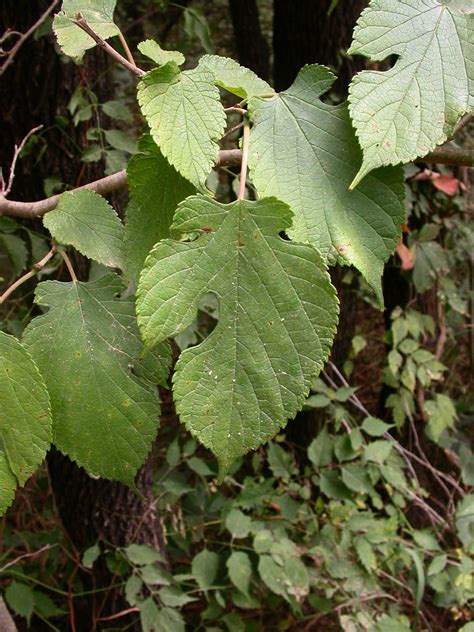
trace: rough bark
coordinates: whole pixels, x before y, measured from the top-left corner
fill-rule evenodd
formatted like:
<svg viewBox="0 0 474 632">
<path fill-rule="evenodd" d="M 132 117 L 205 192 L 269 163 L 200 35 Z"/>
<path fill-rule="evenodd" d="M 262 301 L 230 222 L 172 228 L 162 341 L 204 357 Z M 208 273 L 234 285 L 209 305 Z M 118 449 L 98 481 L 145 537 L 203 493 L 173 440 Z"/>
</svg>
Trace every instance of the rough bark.
<svg viewBox="0 0 474 632">
<path fill-rule="evenodd" d="M 327 65 L 338 70 L 339 79 L 336 86 L 338 92 L 345 93 L 349 82 L 354 73 L 363 67 L 363 58 L 357 57 L 351 58 L 343 55 L 351 43 L 352 33 L 356 21 L 362 10 L 367 4 L 367 0 L 340 0 L 331 15 L 327 15 L 331 0 L 321 0 L 317 2 L 313 0 L 274 0 L 274 30 L 273 39 L 274 61 L 274 84 L 277 91 L 284 90 L 290 86 L 302 66 L 309 63 L 317 63 Z"/>
<path fill-rule="evenodd" d="M 56 116 L 67 116 L 67 104 L 77 85 L 91 83 L 100 100 L 104 101 L 113 97 L 108 71 L 108 61 L 100 51 L 87 53 L 83 67 L 62 62 L 54 49 L 52 37 L 46 36 L 37 40 L 30 38 L 19 51 L 14 61 L 2 77 L 0 83 L 0 101 L 2 105 L 2 115 L 0 123 L 0 163 L 4 169 L 8 169 L 14 144 L 19 142 L 32 127 L 41 124 L 45 126 L 46 150 L 39 160 L 36 152 L 19 162 L 11 199 L 32 200 L 44 198 L 43 181 L 46 176 L 57 176 L 64 182 L 74 185 L 101 177 L 103 173 L 101 163 L 83 166 L 73 144 L 60 133 L 55 125 Z M 48 455 L 48 465 L 58 512 L 71 541 L 80 550 L 100 538 L 118 546 L 124 546 L 132 541 L 146 543 L 166 553 L 159 517 L 151 505 L 152 461 L 148 461 L 139 472 L 138 485 L 146 500 L 141 499 L 120 483 L 91 479 L 83 470 L 54 450 Z M 0 34 L 8 28 L 25 32 L 49 5 L 49 0 L 3 0 L 0 10 Z M 104 564 L 94 575 L 94 585 L 110 583 L 110 577 Z M 85 127 L 78 131 L 71 126 L 67 131 L 78 145 L 84 144 Z M 78 273 L 84 278 L 87 267 L 78 262 Z M 81 622 L 79 629 L 92 629 L 90 620 Z"/>
<path fill-rule="evenodd" d="M 267 42 L 262 33 L 259 18 L 259 13 L 256 0 L 229 0 L 236 50 L 239 62 L 244 66 L 251 69 L 262 78 L 266 80 L 270 79 L 270 66 L 269 47 Z"/>
</svg>

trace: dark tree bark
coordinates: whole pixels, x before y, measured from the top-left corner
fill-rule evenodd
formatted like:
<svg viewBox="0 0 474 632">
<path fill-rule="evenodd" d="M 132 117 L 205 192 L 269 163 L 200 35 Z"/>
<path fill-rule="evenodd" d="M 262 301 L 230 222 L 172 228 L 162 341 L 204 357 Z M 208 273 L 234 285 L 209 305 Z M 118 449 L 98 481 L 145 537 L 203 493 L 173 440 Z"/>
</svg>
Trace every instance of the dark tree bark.
<svg viewBox="0 0 474 632">
<path fill-rule="evenodd" d="M 331 15 L 327 15 L 331 0 L 297 0 L 274 0 L 274 31 L 273 38 L 274 60 L 274 84 L 277 91 L 284 90 L 290 86 L 302 66 L 309 63 L 317 63 L 327 65 L 338 70 L 339 79 L 335 90 L 344 93 L 353 74 L 363 67 L 363 58 L 357 57 L 351 58 L 341 56 L 341 52 L 345 52 L 351 43 L 352 33 L 356 21 L 362 10 L 367 4 L 367 0 L 340 0 Z"/>
<path fill-rule="evenodd" d="M 43 181 L 46 176 L 55 176 L 72 185 L 101 177 L 104 171 L 101 163 L 84 166 L 80 161 L 74 142 L 81 147 L 85 140 L 85 129 L 79 131 L 70 126 L 66 132 L 73 137 L 74 143 L 68 141 L 55 125 L 57 115 L 67 116 L 67 105 L 76 86 L 90 81 L 100 101 L 112 99 L 112 86 L 108 72 L 108 59 L 98 50 L 86 54 L 84 65 L 77 67 L 72 63 L 64 64 L 54 49 L 52 36 L 37 39 L 30 38 L 19 51 L 11 65 L 0 79 L 0 100 L 2 112 L 0 124 L 0 164 L 8 174 L 14 144 L 19 142 L 29 130 L 40 124 L 44 124 L 47 147 L 40 160 L 34 150 L 30 156 L 18 161 L 17 173 L 11 199 L 34 200 L 44 197 Z M 165 546 L 159 517 L 151 505 L 153 465 L 151 459 L 143 466 L 138 475 L 137 482 L 145 500 L 139 498 L 122 484 L 103 480 L 94 480 L 67 458 L 52 449 L 47 459 L 51 482 L 59 515 L 71 541 L 79 551 L 100 538 L 118 546 L 124 546 L 131 542 L 147 543 L 165 553 Z M 3 0 L 0 9 L 0 34 L 8 28 L 24 33 L 50 4 L 49 0 Z M 104 564 L 93 577 L 95 585 L 110 584 L 110 577 Z M 88 266 L 79 265 L 79 273 L 83 278 Z M 77 629 L 92 629 L 90 620 Z"/>
<path fill-rule="evenodd" d="M 255 0 L 229 0 L 232 22 L 234 33 L 236 50 L 239 62 L 244 66 L 252 70 L 263 79 L 270 80 L 270 69 L 269 46 L 261 31 L 258 8 Z"/>
</svg>

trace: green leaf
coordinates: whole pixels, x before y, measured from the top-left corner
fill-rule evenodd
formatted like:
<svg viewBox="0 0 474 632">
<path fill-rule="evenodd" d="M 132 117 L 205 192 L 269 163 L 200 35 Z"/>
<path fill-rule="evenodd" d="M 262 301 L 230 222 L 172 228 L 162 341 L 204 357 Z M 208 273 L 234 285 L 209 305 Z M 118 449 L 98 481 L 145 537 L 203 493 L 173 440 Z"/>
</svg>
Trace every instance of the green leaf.
<svg viewBox="0 0 474 632">
<path fill-rule="evenodd" d="M 157 606 L 152 597 L 148 597 L 140 606 L 140 621 L 142 629 L 142 632 L 163 632 L 162 628 L 158 628 L 158 622 L 159 610 Z"/>
<path fill-rule="evenodd" d="M 424 156 L 450 136 L 460 117 L 469 110 L 469 94 L 472 90 L 474 52 L 470 35 L 474 26 L 473 17 L 460 12 L 454 2 L 435 0 L 406 0 L 402 3 L 397 0 L 373 0 L 360 17 L 354 32 L 354 40 L 348 54 L 362 54 L 376 61 L 382 61 L 395 54 L 398 58 L 391 70 L 383 72 L 373 70 L 363 71 L 353 79 L 350 89 L 350 111 L 364 154 L 363 164 L 353 183 L 353 187 L 373 169 L 383 165 L 407 163 L 420 156 Z"/>
<path fill-rule="evenodd" d="M 201 9 L 194 7 L 186 7 L 183 12 L 184 18 L 184 30 L 189 38 L 195 38 L 199 40 L 202 46 L 207 53 L 213 53 L 214 49 L 212 44 L 210 30 L 208 22 L 204 14 Z"/>
<path fill-rule="evenodd" d="M 367 461 L 373 461 L 380 464 L 384 463 L 389 456 L 391 451 L 392 451 L 393 445 L 391 442 L 383 440 L 377 440 L 367 445 L 364 451 L 364 459 Z"/>
<path fill-rule="evenodd" d="M 352 500 L 354 496 L 350 491 L 341 478 L 338 472 L 334 470 L 330 470 L 320 474 L 320 486 L 321 492 L 330 498 L 333 498 L 339 500 Z"/>
<path fill-rule="evenodd" d="M 210 71 L 200 67 L 181 73 L 176 63 L 170 62 L 163 66 L 152 70 L 144 75 L 138 86 L 138 99 L 143 113 L 150 127 L 152 136 L 169 162 L 186 178 L 198 186 L 205 187 L 205 182 L 217 159 L 219 148 L 218 142 L 225 129 L 225 114 L 219 96 L 218 88 L 214 84 L 214 76 Z"/>
<path fill-rule="evenodd" d="M 80 190 L 73 192 L 67 192 L 62 194 L 57 208 L 44 216 L 43 223 L 57 241 L 64 244 L 72 245 L 85 256 L 110 267 L 123 267 L 123 226 L 115 211 L 102 196 L 90 190 Z"/>
<path fill-rule="evenodd" d="M 90 547 L 85 550 L 82 556 L 82 565 L 86 568 L 91 569 L 98 558 L 100 556 L 101 552 L 100 546 L 96 543 Z"/>
<path fill-rule="evenodd" d="M 136 141 L 131 138 L 128 134 L 121 130 L 113 129 L 108 130 L 103 130 L 107 141 L 113 148 L 132 154 L 136 153 L 137 149 Z"/>
<path fill-rule="evenodd" d="M 3 246 L 11 261 L 12 266 L 11 273 L 11 278 L 17 278 L 26 266 L 28 258 L 28 251 L 24 240 L 17 235 L 11 234 L 0 234 L 0 245 L 4 245 Z"/>
<path fill-rule="evenodd" d="M 350 489 L 358 493 L 366 493 L 370 494 L 374 493 L 374 489 L 367 471 L 367 468 L 358 464 L 349 464 L 341 469 L 342 482 Z"/>
<path fill-rule="evenodd" d="M 469 494 L 462 500 L 458 504 L 456 509 L 455 520 L 458 536 L 466 552 L 474 553 L 474 494 Z"/>
<path fill-rule="evenodd" d="M 12 502 L 17 484 L 24 485 L 44 459 L 52 439 L 52 425 L 50 403 L 45 384 L 36 365 L 28 352 L 16 338 L 0 331 L 0 484 L 0 516 L 4 513 Z"/>
<path fill-rule="evenodd" d="M 443 571 L 446 566 L 448 558 L 447 554 L 443 554 L 437 556 L 433 558 L 429 566 L 427 571 L 427 575 L 430 576 L 435 575 Z"/>
<path fill-rule="evenodd" d="M 217 553 L 204 549 L 193 558 L 192 565 L 192 573 L 202 591 L 212 587 L 216 579 L 218 572 L 220 560 L 219 556 Z"/>
<path fill-rule="evenodd" d="M 252 71 L 240 65 L 235 61 L 229 58 L 216 55 L 204 55 L 199 62 L 199 67 L 203 67 L 212 72 L 218 85 L 228 91 L 244 99 L 261 96 L 270 96 L 276 93 L 266 81 L 262 80 Z"/>
<path fill-rule="evenodd" d="M 291 472 L 294 468 L 292 462 L 292 456 L 290 452 L 286 451 L 275 443 L 271 443 L 268 448 L 267 455 L 269 465 L 273 475 L 277 478 L 291 478 Z"/>
<path fill-rule="evenodd" d="M 150 564 L 140 567 L 140 576 L 145 584 L 154 586 L 158 585 L 165 586 L 169 586 L 171 582 L 171 576 L 164 570 L 154 563 Z M 172 604 L 165 604 L 168 605 L 174 605 Z"/>
<path fill-rule="evenodd" d="M 92 474 L 120 481 L 133 487 L 134 475 L 145 459 L 155 438 L 159 422 L 160 407 L 154 382 L 165 383 L 170 362 L 169 349 L 163 346 L 158 349 L 156 357 L 149 355 L 142 364 L 137 361 L 143 349 L 135 323 L 133 298 L 118 299 L 117 295 L 125 289 L 121 281 L 116 275 L 107 275 L 91 283 L 63 283 L 48 281 L 37 286 L 36 303 L 50 308 L 47 313 L 34 319 L 25 330 L 24 342 L 45 377 L 51 400 L 53 416 L 53 440 L 56 446 Z M 140 375 L 133 375 L 132 368 Z"/>
<path fill-rule="evenodd" d="M 250 559 L 247 553 L 237 551 L 233 551 L 229 557 L 226 563 L 230 579 L 237 589 L 246 595 L 249 595 L 251 577 L 252 575 L 252 567 Z"/>
<path fill-rule="evenodd" d="M 285 586 L 286 586 L 286 574 L 283 568 L 277 564 L 270 555 L 261 555 L 259 560 L 258 569 L 260 576 L 262 580 L 270 590 L 276 594 L 287 598 Z"/>
<path fill-rule="evenodd" d="M 179 416 L 191 433 L 216 454 L 223 472 L 240 456 L 262 444 L 273 435 L 302 407 L 313 377 L 320 371 L 327 356 L 334 333 L 338 309 L 334 291 L 321 258 L 312 247 L 281 240 L 277 234 L 291 222 L 291 211 L 285 204 L 273 199 L 223 205 L 206 198 L 191 197 L 179 206 L 172 229 L 177 235 L 201 230 L 201 236 L 191 243 L 166 240 L 157 245 L 146 261 L 138 289 L 137 311 L 139 323 L 146 345 L 150 346 L 182 331 L 193 321 L 200 298 L 207 292 L 214 292 L 220 301 L 220 316 L 217 326 L 201 345 L 184 350 L 178 361 L 174 377 L 174 396 Z"/>
<path fill-rule="evenodd" d="M 393 424 L 388 424 L 375 417 L 367 417 L 364 421 L 361 427 L 364 432 L 371 436 L 377 437 L 382 436 L 392 428 L 393 428 Z"/>
<path fill-rule="evenodd" d="M 133 117 L 129 108 L 121 101 L 111 100 L 101 104 L 101 108 L 106 115 L 116 120 L 123 121 L 127 123 L 133 123 Z"/>
<path fill-rule="evenodd" d="M 33 613 L 35 597 L 34 592 L 29 585 L 14 581 L 5 589 L 5 598 L 8 605 L 15 613 L 25 618 L 26 618 L 29 626 L 31 617 Z"/>
<path fill-rule="evenodd" d="M 140 42 L 137 47 L 142 54 L 151 59 L 159 65 L 163 65 L 171 61 L 175 62 L 179 66 L 185 63 L 185 56 L 179 51 L 171 51 L 163 49 L 157 42 L 151 39 L 147 39 L 147 40 Z"/>
<path fill-rule="evenodd" d="M 454 425 L 457 418 L 457 414 L 452 400 L 449 396 L 441 394 L 436 394 L 434 399 L 425 402 L 425 408 L 428 415 L 428 426 L 434 441 L 438 441 L 444 431 L 448 428 L 452 428 Z"/>
<path fill-rule="evenodd" d="M 139 597 L 141 592 L 143 588 L 143 583 L 140 578 L 136 575 L 131 575 L 126 582 L 124 590 L 126 599 L 128 603 L 132 606 L 136 606 L 139 602 L 140 598 Z"/>
<path fill-rule="evenodd" d="M 332 461 L 332 457 L 334 446 L 334 440 L 329 434 L 326 426 L 325 425 L 318 435 L 311 443 L 308 449 L 308 458 L 315 467 L 328 466 Z"/>
<path fill-rule="evenodd" d="M 128 181 L 130 201 L 126 211 L 124 235 L 124 256 L 127 272 L 132 276 L 137 275 L 141 270 L 147 255 L 153 246 L 159 241 L 169 236 L 169 230 L 176 208 L 181 201 L 195 192 L 195 187 L 178 173 L 166 160 L 150 136 L 144 136 L 139 142 L 139 148 L 142 152 L 132 157 L 127 166 Z"/>
<path fill-rule="evenodd" d="M 243 512 L 238 509 L 232 509 L 226 517 L 225 521 L 225 525 L 227 529 L 231 534 L 233 538 L 244 538 L 248 536 L 252 523 L 251 517 L 246 516 Z"/>
<path fill-rule="evenodd" d="M 53 23 L 53 29 L 64 54 L 74 58 L 81 58 L 85 51 L 95 46 L 96 42 L 78 26 L 73 23 L 77 13 L 81 13 L 93 31 L 104 40 L 119 34 L 119 30 L 113 21 L 113 15 L 115 8 L 116 0 L 81 0 L 62 0 L 62 11 L 55 16 Z"/>
<path fill-rule="evenodd" d="M 370 573 L 377 568 L 377 561 L 371 545 L 369 541 L 363 536 L 360 536 L 355 539 L 355 547 L 359 560 L 367 572 Z"/>
<path fill-rule="evenodd" d="M 159 590 L 159 595 L 161 602 L 166 606 L 173 607 L 181 607 L 189 603 L 196 601 L 196 599 L 188 595 L 180 590 L 179 588 L 173 586 L 171 587 L 166 587 Z"/>
<path fill-rule="evenodd" d="M 260 196 L 273 195 L 288 204 L 296 214 L 289 234 L 292 239 L 313 244 L 328 258 L 357 267 L 375 291 L 382 305 L 381 276 L 384 264 L 397 245 L 405 213 L 403 203 L 403 174 L 401 169 L 386 168 L 375 173 L 354 192 L 348 189 L 361 161 L 361 152 L 352 128 L 346 104 L 330 106 L 319 99 L 333 84 L 335 76 L 322 66 L 312 65 L 303 68 L 292 86 L 287 90 L 269 99 L 251 99 L 249 106 L 254 123 L 251 131 L 249 161 L 252 178 Z"/>
<path fill-rule="evenodd" d="M 138 544 L 130 544 L 123 550 L 131 563 L 139 566 L 143 566 L 157 562 L 163 561 L 161 554 L 154 548 L 148 545 Z"/>
</svg>

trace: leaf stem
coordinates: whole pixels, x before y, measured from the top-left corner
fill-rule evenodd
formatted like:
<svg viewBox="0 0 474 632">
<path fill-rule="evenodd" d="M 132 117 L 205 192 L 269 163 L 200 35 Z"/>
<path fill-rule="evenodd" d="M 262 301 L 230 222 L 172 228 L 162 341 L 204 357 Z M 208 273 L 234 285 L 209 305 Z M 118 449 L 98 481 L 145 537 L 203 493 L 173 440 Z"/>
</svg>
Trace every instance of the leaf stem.
<svg viewBox="0 0 474 632">
<path fill-rule="evenodd" d="M 77 277 L 73 268 L 72 263 L 66 252 L 61 249 L 58 250 L 58 251 L 65 263 L 69 273 L 73 282 L 73 283 L 77 283 Z"/>
<path fill-rule="evenodd" d="M 39 261 L 33 265 L 32 269 L 14 282 L 0 297 L 0 305 L 2 305 L 9 296 L 20 286 L 28 280 L 36 275 L 38 271 L 42 269 L 53 256 L 57 252 L 54 245 L 49 252 Z"/>
<path fill-rule="evenodd" d="M 119 53 L 95 32 L 80 13 L 77 13 L 74 23 L 92 38 L 96 43 L 99 46 L 109 55 L 119 63 L 125 67 L 138 77 L 142 77 L 145 73 L 145 72 L 129 61 Z"/>
<path fill-rule="evenodd" d="M 243 122 L 244 126 L 243 129 L 242 152 L 242 158 L 240 176 L 240 183 L 239 188 L 238 195 L 237 199 L 240 200 L 244 199 L 246 189 L 247 171 L 249 149 L 250 131 L 250 121 L 246 115 Z"/>
<path fill-rule="evenodd" d="M 126 54 L 128 60 L 133 66 L 137 67 L 137 65 L 133 56 L 126 40 L 122 32 L 122 31 L 119 30 L 118 36 Z"/>
</svg>

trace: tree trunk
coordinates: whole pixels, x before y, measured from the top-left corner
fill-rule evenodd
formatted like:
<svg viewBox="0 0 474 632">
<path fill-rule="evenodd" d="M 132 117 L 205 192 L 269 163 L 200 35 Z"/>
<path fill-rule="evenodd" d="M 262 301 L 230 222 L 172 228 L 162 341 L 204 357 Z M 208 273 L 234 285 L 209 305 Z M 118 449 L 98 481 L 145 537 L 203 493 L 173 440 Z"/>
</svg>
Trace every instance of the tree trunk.
<svg viewBox="0 0 474 632">
<path fill-rule="evenodd" d="M 367 4 L 367 0 L 340 0 L 331 15 L 327 15 L 331 0 L 297 0 L 274 0 L 274 29 L 273 40 L 274 62 L 274 84 L 277 91 L 284 90 L 290 86 L 301 67 L 307 64 L 316 63 L 330 66 L 338 71 L 339 79 L 336 85 L 336 91 L 344 94 L 350 80 L 354 73 L 363 68 L 363 58 L 359 57 L 351 58 L 344 55 L 351 42 L 353 28 L 362 10 Z"/>
<path fill-rule="evenodd" d="M 39 160 L 37 151 L 18 161 L 15 183 L 11 195 L 11 199 L 34 200 L 44 197 L 43 182 L 45 177 L 54 176 L 72 185 L 101 177 L 104 169 L 100 162 L 84 166 L 72 144 L 56 125 L 56 116 L 67 116 L 67 105 L 74 90 L 81 83 L 90 82 L 101 103 L 113 97 L 110 75 L 107 71 L 108 59 L 98 50 L 87 53 L 84 64 L 78 68 L 72 63 L 64 63 L 54 49 L 52 36 L 37 38 L 29 37 L 0 81 L 0 101 L 2 105 L 0 160 L 4 173 L 8 173 L 14 144 L 18 144 L 28 131 L 38 125 L 43 124 L 46 131 L 43 137 L 48 146 Z M 159 517 L 152 505 L 152 478 L 153 464 L 151 458 L 140 470 L 136 481 L 145 499 L 141 499 L 120 483 L 91 479 L 84 470 L 53 449 L 47 459 L 51 482 L 60 518 L 73 544 L 80 551 L 100 538 L 114 545 L 124 546 L 132 542 L 146 543 L 158 549 L 165 556 L 165 545 Z M 49 0 L 3 0 L 0 10 L 0 34 L 8 28 L 24 33 L 50 4 Z M 111 576 L 103 564 L 94 575 L 94 585 L 109 585 Z M 85 129 L 80 132 L 71 125 L 67 132 L 79 147 L 85 143 Z M 92 629 L 90 620 L 81 624 L 80 629 Z M 81 276 L 85 275 L 86 265 Z"/>
<path fill-rule="evenodd" d="M 260 25 L 258 8 L 255 0 L 229 0 L 231 17 L 233 26 L 236 50 L 239 62 L 244 66 L 254 71 L 257 75 L 266 80 L 270 80 L 270 66 L 269 49 L 268 44 L 262 33 Z"/>
</svg>

